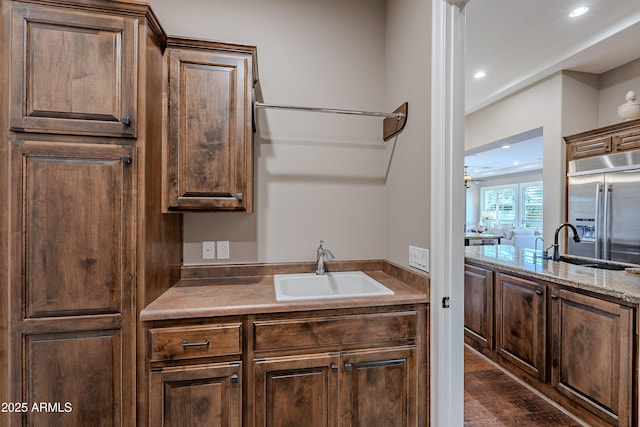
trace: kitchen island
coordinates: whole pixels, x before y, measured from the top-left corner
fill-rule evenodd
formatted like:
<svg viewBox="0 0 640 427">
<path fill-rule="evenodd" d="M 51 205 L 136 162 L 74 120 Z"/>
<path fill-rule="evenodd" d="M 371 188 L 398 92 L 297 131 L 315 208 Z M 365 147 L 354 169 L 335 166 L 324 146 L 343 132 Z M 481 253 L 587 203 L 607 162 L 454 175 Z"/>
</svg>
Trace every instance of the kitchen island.
<svg viewBox="0 0 640 427">
<path fill-rule="evenodd" d="M 500 245 L 465 248 L 465 342 L 475 348 L 591 425 L 608 425 L 625 426 L 638 425 L 638 326 L 637 311 L 640 300 L 640 276 L 626 271 L 612 271 L 542 259 L 540 251 Z"/>
</svg>

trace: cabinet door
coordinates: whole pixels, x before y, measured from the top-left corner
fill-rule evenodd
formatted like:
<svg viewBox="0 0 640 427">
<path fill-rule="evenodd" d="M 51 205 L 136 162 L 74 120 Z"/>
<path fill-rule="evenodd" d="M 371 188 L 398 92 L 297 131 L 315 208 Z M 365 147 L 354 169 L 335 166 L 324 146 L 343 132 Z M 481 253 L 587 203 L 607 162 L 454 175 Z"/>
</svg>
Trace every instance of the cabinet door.
<svg viewBox="0 0 640 427">
<path fill-rule="evenodd" d="M 128 312 L 132 284 L 133 230 L 134 224 L 132 196 L 133 170 L 131 164 L 131 148 L 115 146 L 74 146 L 22 143 L 13 145 L 13 159 L 12 186 L 14 205 L 14 221 L 22 239 L 14 243 L 16 260 L 23 259 L 16 265 L 14 295 L 22 295 L 22 309 L 17 320 L 23 317 L 30 319 L 86 315 L 99 315 Z"/>
<path fill-rule="evenodd" d="M 343 354 L 343 374 L 341 384 L 342 395 L 340 403 L 343 409 L 341 426 L 370 426 L 403 427 L 417 425 L 417 397 L 418 393 L 416 355 L 416 347 L 412 347 L 347 352 Z"/>
<path fill-rule="evenodd" d="M 493 340 L 493 316 L 494 312 L 493 307 L 493 271 L 469 265 L 465 265 L 464 298 L 464 317 L 465 337 L 474 341 L 481 347 L 489 349 L 493 349 L 494 345 Z"/>
<path fill-rule="evenodd" d="M 130 404 L 123 395 L 122 366 L 123 360 L 121 352 L 123 336 L 120 330 L 26 335 L 25 339 L 24 394 L 23 401 L 29 402 L 29 410 L 24 414 L 26 426 L 100 426 L 109 427 L 127 424 L 123 419 L 123 406 Z"/>
<path fill-rule="evenodd" d="M 633 322 L 634 317 L 633 308 L 564 290 L 556 289 L 552 296 L 553 323 L 552 358 L 552 384 L 558 391 L 612 424 L 618 426 L 632 426 L 633 411 L 632 388 L 634 383 L 633 360 L 633 343 L 634 339 Z"/>
<path fill-rule="evenodd" d="M 337 426 L 338 402 L 338 354 L 313 354 L 299 356 L 259 359 L 254 362 L 254 379 L 255 383 L 254 404 L 254 427 L 288 427 L 292 426 L 321 427 Z"/>
<path fill-rule="evenodd" d="M 496 279 L 496 346 L 499 356 L 510 362 L 527 373 L 543 381 L 546 377 L 546 306 L 545 298 L 546 292 L 546 286 L 532 281 L 504 274 L 498 273 Z"/>
<path fill-rule="evenodd" d="M 137 61 L 137 23 L 135 19 L 93 13 L 65 11 L 58 9 L 30 5 L 12 7 L 11 66 L 10 102 L 11 129 L 15 131 L 115 136 L 136 136 Z"/>
<path fill-rule="evenodd" d="M 250 212 L 252 208 L 252 172 L 251 85 L 251 55 L 217 52 L 168 49 L 169 71 L 169 129 L 168 148 L 166 152 L 165 203 L 169 209 L 200 210 L 240 210 Z"/>
<path fill-rule="evenodd" d="M 152 371 L 150 375 L 150 400 L 149 407 L 150 427 L 179 427 L 202 426 L 225 427 L 242 427 L 242 396 L 241 367 L 240 362 L 232 364 L 215 364 L 167 368 L 157 371 Z"/>
<path fill-rule="evenodd" d="M 612 150 L 612 136 L 602 136 L 593 139 L 582 141 L 571 142 L 568 148 L 568 159 L 572 160 L 600 155 L 610 153 Z"/>
<path fill-rule="evenodd" d="M 640 131 L 636 130 L 637 131 L 628 132 L 620 134 L 614 136 L 614 146 L 616 151 L 621 151 L 636 150 L 640 148 Z"/>
<path fill-rule="evenodd" d="M 31 143 L 12 143 L 11 150 L 12 166 L 11 177 L 12 223 L 11 294 L 9 309 L 13 334 L 11 357 L 13 377 L 11 381 L 14 400 L 29 398 L 34 402 L 71 402 L 74 411 L 65 418 L 47 418 L 42 413 L 29 413 L 27 425 L 120 425 L 132 416 L 135 405 L 133 385 L 135 340 L 133 332 L 134 245 L 133 172 L 130 147 L 120 146 Z"/>
</svg>

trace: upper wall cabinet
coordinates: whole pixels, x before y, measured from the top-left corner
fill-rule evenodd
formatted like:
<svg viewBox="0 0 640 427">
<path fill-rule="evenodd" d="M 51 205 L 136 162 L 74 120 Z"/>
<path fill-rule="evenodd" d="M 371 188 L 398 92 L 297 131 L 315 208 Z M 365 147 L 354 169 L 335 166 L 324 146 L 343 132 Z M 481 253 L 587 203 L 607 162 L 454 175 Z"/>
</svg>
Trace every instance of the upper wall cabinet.
<svg viewBox="0 0 640 427">
<path fill-rule="evenodd" d="M 567 144 L 566 159 L 568 161 L 620 152 L 640 149 L 640 119 L 634 119 L 572 135 L 563 137 Z"/>
<path fill-rule="evenodd" d="M 257 76 L 255 69 L 256 47 L 178 39 L 168 39 L 166 52 L 168 75 L 169 121 L 164 153 L 164 205 L 169 210 L 223 210 L 252 212 L 253 187 L 252 88 Z"/>
<path fill-rule="evenodd" d="M 12 7 L 10 110 L 10 126 L 13 131 L 124 137 L 136 137 L 137 61 L 137 20 L 133 19 L 90 12 L 73 12 L 33 5 L 25 6 L 17 5 Z"/>
</svg>

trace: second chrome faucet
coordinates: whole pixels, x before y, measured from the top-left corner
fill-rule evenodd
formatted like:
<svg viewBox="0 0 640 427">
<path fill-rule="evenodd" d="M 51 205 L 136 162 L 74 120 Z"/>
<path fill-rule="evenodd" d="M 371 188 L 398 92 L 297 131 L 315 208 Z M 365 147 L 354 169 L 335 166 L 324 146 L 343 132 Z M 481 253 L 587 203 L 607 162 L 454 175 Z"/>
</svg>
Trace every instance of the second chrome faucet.
<svg viewBox="0 0 640 427">
<path fill-rule="evenodd" d="M 324 275 L 325 273 L 324 263 L 325 259 L 330 260 L 335 259 L 331 251 L 323 247 L 324 242 L 325 241 L 321 240 L 318 248 L 317 249 L 317 264 L 316 275 Z"/>
</svg>

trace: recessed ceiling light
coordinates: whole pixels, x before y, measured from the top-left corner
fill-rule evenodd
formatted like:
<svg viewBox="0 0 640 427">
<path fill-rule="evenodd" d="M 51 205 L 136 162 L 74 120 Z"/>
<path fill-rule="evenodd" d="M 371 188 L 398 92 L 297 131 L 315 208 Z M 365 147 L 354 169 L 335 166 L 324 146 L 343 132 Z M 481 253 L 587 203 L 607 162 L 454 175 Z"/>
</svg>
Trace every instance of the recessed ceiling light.
<svg viewBox="0 0 640 427">
<path fill-rule="evenodd" d="M 485 77 L 486 76 L 486 72 L 482 70 L 479 70 L 472 76 L 476 79 L 480 79 Z"/>
<path fill-rule="evenodd" d="M 573 18 L 575 17 L 578 17 L 585 14 L 589 9 L 590 8 L 586 6 L 582 6 L 577 8 L 576 8 L 568 15 Z"/>
<path fill-rule="evenodd" d="M 507 144 L 505 146 L 504 144 L 501 148 L 505 149 L 509 149 L 511 146 Z"/>
</svg>

